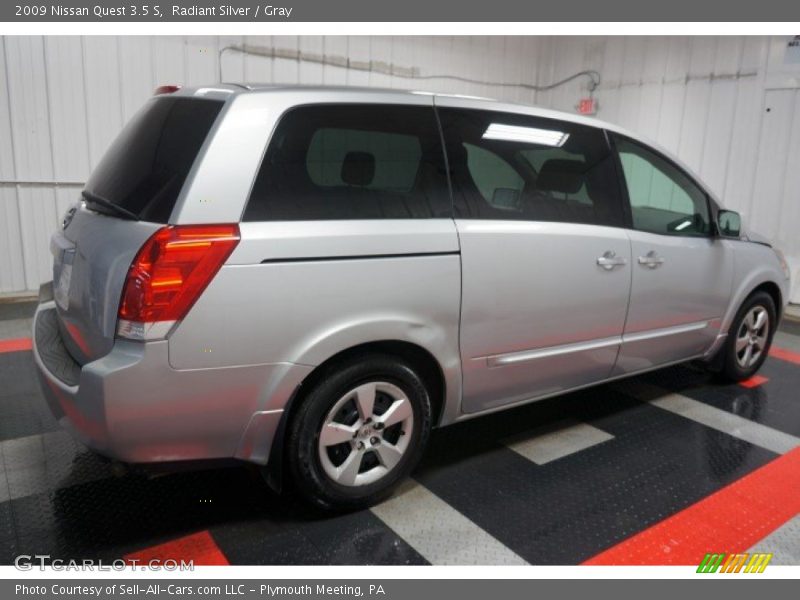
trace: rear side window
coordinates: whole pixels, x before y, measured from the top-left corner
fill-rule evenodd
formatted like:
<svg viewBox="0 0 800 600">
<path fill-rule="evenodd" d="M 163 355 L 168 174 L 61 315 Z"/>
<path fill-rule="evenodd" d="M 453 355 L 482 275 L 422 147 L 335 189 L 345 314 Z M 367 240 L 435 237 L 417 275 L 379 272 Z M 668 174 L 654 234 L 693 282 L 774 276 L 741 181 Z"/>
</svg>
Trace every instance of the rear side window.
<svg viewBox="0 0 800 600">
<path fill-rule="evenodd" d="M 313 184 L 325 188 L 353 185 L 361 185 L 367 189 L 410 193 L 414 188 L 422 156 L 422 147 L 418 136 L 400 133 L 329 128 L 317 130 L 311 138 L 306 159 L 306 167 Z M 358 177 L 372 174 L 370 178 L 359 181 Z"/>
<path fill-rule="evenodd" d="M 617 137 L 615 143 L 621 163 L 630 203 L 633 227 L 639 230 L 670 235 L 693 236 L 705 236 L 711 234 L 709 204 L 706 194 L 681 170 L 662 156 L 637 143 Z"/>
<path fill-rule="evenodd" d="M 106 153 L 86 184 L 86 190 L 135 214 L 142 220 L 164 223 L 168 221 L 187 176 L 223 105 L 222 101 L 175 97 L 159 97 L 149 101 L 125 127 Z M 98 210 L 108 210 L 93 206 Z"/>
<path fill-rule="evenodd" d="M 400 219 L 450 217 L 452 213 L 442 148 L 433 109 L 428 107 L 384 105 L 315 105 L 295 108 L 282 118 L 272 138 L 258 174 L 244 216 L 243 221 L 277 221 L 351 219 Z"/>
<path fill-rule="evenodd" d="M 529 116 L 488 111 L 439 108 L 453 186 L 456 217 L 464 218 L 510 220 L 551 221 L 619 226 L 623 224 L 623 213 L 612 153 L 602 130 L 576 124 Z"/>
</svg>

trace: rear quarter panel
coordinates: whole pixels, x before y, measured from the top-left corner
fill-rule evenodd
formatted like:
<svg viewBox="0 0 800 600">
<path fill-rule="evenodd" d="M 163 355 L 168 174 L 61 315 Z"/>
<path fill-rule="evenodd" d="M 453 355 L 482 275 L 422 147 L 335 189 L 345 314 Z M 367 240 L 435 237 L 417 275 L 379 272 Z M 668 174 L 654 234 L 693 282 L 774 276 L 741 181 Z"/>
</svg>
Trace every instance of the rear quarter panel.
<svg viewBox="0 0 800 600">
<path fill-rule="evenodd" d="M 444 372 L 448 403 L 459 401 L 461 380 L 458 341 L 461 266 L 456 231 L 452 219 L 430 220 L 305 223 L 244 223 L 239 247 L 169 339 L 169 362 L 174 369 L 209 369 L 248 365 L 288 363 L 316 366 L 338 353 L 364 343 L 392 340 L 417 344 L 435 357 Z"/>
</svg>

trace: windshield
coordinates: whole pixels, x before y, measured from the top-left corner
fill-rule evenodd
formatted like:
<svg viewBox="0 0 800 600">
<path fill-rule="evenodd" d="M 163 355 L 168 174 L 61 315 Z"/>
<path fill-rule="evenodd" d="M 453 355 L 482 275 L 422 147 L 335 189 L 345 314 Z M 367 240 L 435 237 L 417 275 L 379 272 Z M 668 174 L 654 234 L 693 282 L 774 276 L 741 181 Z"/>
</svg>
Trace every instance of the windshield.
<svg viewBox="0 0 800 600">
<path fill-rule="evenodd" d="M 221 110 L 223 102 L 219 101 L 178 97 L 159 97 L 148 102 L 122 130 L 90 177 L 85 187 L 89 197 L 94 196 L 108 201 L 146 221 L 167 223 L 174 207 L 181 189 L 202 145 Z M 111 215 L 116 213 L 98 202 L 92 208 Z"/>
</svg>

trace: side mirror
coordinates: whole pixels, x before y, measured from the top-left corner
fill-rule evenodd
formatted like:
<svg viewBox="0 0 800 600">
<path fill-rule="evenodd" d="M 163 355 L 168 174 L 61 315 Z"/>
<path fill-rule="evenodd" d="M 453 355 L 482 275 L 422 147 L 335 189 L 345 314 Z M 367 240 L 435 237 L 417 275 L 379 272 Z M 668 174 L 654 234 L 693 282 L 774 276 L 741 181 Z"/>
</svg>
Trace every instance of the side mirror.
<svg viewBox="0 0 800 600">
<path fill-rule="evenodd" d="M 717 227 L 719 235 L 726 237 L 738 238 L 741 234 L 741 215 L 735 211 L 725 210 L 719 210 L 717 218 Z"/>
</svg>

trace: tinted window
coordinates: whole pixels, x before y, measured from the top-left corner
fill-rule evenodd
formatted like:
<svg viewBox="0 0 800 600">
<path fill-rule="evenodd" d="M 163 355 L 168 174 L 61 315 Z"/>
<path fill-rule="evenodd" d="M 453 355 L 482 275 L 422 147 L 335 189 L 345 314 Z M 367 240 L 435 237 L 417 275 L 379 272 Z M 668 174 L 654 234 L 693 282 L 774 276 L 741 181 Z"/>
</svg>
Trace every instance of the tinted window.
<svg viewBox="0 0 800 600">
<path fill-rule="evenodd" d="M 463 218 L 533 220 L 612 225 L 622 225 L 623 221 L 619 191 L 611 153 L 603 130 L 547 119 L 495 112 L 456 109 L 439 109 L 453 184 L 456 215 Z"/>
<path fill-rule="evenodd" d="M 389 105 L 320 105 L 295 108 L 282 118 L 273 136 L 259 172 L 244 217 L 245 221 L 420 218 L 449 217 L 452 213 L 441 145 L 433 108 Z"/>
<path fill-rule="evenodd" d="M 348 173 L 344 166 L 350 152 L 358 152 L 374 156 L 374 172 L 370 181 L 365 181 L 363 187 L 376 190 L 386 190 L 407 193 L 413 189 L 423 153 L 418 136 L 399 133 L 326 128 L 317 130 L 311 138 L 306 159 L 306 165 L 309 176 L 314 184 L 321 187 L 337 187 L 344 186 L 353 183 L 342 178 Z"/>
<path fill-rule="evenodd" d="M 633 225 L 635 229 L 669 235 L 708 235 L 710 231 L 710 222 L 707 196 L 686 174 L 665 158 L 643 146 L 623 138 L 617 138 L 615 143 L 618 151 L 630 202 Z"/>
<path fill-rule="evenodd" d="M 143 220 L 167 223 L 185 180 L 207 136 L 223 105 L 221 101 L 171 97 L 160 97 L 149 101 L 126 126 L 110 147 L 86 184 L 86 190 L 110 201 L 137 215 Z M 109 210 L 93 205 L 98 211 Z"/>
<path fill-rule="evenodd" d="M 495 208 L 503 210 L 511 209 L 517 206 L 524 186 L 524 181 L 515 169 L 502 158 L 489 150 L 465 142 L 464 147 L 467 152 L 467 168 L 484 200 Z"/>
</svg>

